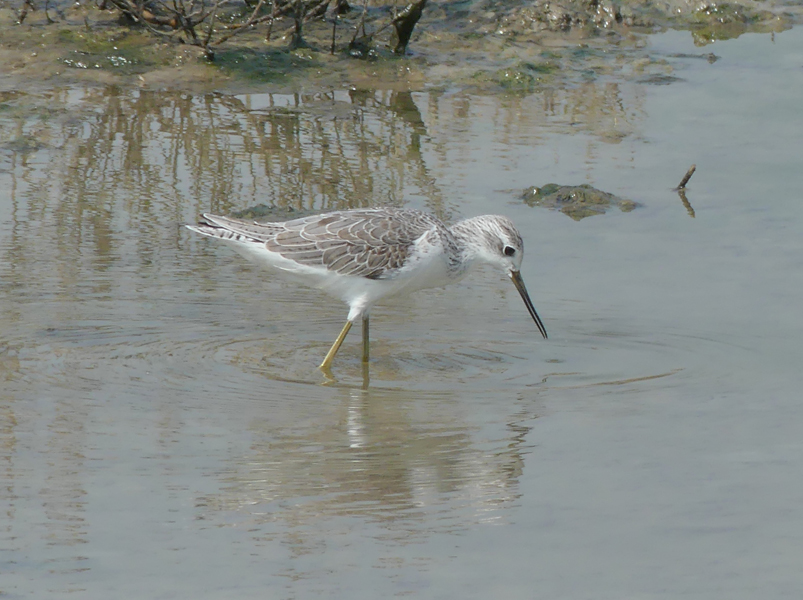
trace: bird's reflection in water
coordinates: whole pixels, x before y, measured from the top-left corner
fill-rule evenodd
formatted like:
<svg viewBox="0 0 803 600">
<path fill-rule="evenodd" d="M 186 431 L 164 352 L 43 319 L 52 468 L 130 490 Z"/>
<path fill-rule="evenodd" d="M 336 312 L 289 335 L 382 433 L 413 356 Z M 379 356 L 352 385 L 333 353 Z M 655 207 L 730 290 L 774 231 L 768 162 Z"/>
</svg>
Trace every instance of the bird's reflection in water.
<svg viewBox="0 0 803 600">
<path fill-rule="evenodd" d="M 303 536 L 311 549 L 328 530 L 324 522 L 339 517 L 361 517 L 404 535 L 405 539 L 458 530 L 480 522 L 505 520 L 505 511 L 519 495 L 518 480 L 522 472 L 525 437 L 531 428 L 512 422 L 494 439 L 481 439 L 489 433 L 474 425 L 459 422 L 458 414 L 466 408 L 455 395 L 447 392 L 413 395 L 400 391 L 349 389 L 338 389 L 341 402 L 293 424 L 266 419 L 254 424 L 254 440 L 248 456 L 241 456 L 224 477 L 227 483 L 218 494 L 204 498 L 199 504 L 206 507 L 208 520 L 225 513 L 251 527 L 276 523 L 293 524 L 294 539 Z"/>
</svg>

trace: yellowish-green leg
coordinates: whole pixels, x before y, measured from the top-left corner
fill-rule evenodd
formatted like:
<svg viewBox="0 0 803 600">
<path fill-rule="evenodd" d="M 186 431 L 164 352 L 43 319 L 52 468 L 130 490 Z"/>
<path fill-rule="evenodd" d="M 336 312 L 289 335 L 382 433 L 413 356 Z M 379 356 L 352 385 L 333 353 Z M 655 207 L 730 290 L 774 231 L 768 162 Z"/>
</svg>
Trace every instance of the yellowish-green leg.
<svg viewBox="0 0 803 600">
<path fill-rule="evenodd" d="M 363 363 L 368 363 L 369 359 L 369 318 L 367 315 L 363 317 L 362 329 L 363 337 L 363 354 L 362 359 Z"/>
<path fill-rule="evenodd" d="M 327 372 L 331 370 L 331 364 L 340 347 L 353 324 L 352 321 L 347 321 L 334 343 L 327 354 L 319 368 L 324 371 Z"/>
</svg>

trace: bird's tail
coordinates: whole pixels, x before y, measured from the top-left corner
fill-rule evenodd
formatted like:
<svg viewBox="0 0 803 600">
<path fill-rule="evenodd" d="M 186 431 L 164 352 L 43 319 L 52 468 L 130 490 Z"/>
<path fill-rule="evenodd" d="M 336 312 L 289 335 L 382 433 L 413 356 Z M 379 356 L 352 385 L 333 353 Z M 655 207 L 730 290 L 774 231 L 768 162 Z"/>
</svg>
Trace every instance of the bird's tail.
<svg viewBox="0 0 803 600">
<path fill-rule="evenodd" d="M 274 236 L 280 230 L 269 223 L 261 224 L 228 217 L 219 216 L 205 213 L 196 225 L 185 225 L 188 229 L 203 235 L 233 242 L 252 243 L 263 243 Z"/>
</svg>

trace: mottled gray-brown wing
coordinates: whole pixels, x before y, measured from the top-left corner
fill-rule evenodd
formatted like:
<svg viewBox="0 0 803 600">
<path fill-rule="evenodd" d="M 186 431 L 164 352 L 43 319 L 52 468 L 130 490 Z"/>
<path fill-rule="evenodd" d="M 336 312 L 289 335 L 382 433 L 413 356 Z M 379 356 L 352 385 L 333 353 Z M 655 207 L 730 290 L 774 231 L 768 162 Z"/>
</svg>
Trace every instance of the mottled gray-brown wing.
<svg viewBox="0 0 803 600">
<path fill-rule="evenodd" d="M 226 231 L 259 242 L 265 242 L 270 239 L 283 230 L 283 223 L 258 223 L 237 218 L 214 215 L 209 213 L 205 213 L 202 220 L 195 229 L 207 229 L 219 230 L 216 232 L 212 231 L 206 235 L 213 235 L 217 237 L 227 238 Z"/>
<path fill-rule="evenodd" d="M 283 231 L 266 241 L 267 248 L 303 265 L 324 267 L 336 273 L 378 279 L 392 276 L 406 261 L 415 241 L 439 223 L 428 214 L 410 210 L 390 209 L 368 209 L 336 212 L 297 219 L 283 223 Z"/>
</svg>

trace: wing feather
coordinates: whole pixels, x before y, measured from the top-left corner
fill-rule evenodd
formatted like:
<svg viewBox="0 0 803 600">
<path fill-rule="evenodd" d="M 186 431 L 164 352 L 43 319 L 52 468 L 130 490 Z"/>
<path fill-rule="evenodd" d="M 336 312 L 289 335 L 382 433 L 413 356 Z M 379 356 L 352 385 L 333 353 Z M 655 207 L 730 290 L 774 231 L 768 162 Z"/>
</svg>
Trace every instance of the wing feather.
<svg viewBox="0 0 803 600">
<path fill-rule="evenodd" d="M 360 210 L 337 212 L 298 219 L 277 225 L 283 230 L 265 241 L 267 249 L 277 253 L 286 258 L 307 266 L 320 266 L 341 274 L 359 276 L 375 279 L 389 277 L 404 265 L 416 241 L 427 232 L 442 225 L 430 215 L 416 211 L 393 209 Z"/>
<path fill-rule="evenodd" d="M 224 229 L 244 236 L 257 241 L 263 242 L 275 236 L 281 229 L 281 224 L 277 223 L 266 223 L 262 224 L 254 222 L 228 217 L 219 216 L 206 213 L 202 215 L 205 222 L 200 224 Z"/>
<path fill-rule="evenodd" d="M 359 210 L 341 211 L 305 217 L 281 223 L 263 223 L 209 214 L 203 214 L 203 221 L 192 228 L 202 233 L 219 237 L 240 236 L 241 241 L 264 243 L 267 249 L 301 265 L 324 268 L 337 273 L 376 279 L 392 277 L 405 264 L 417 240 L 432 230 L 445 230 L 445 226 L 432 216 L 415 210 L 381 208 Z"/>
</svg>

